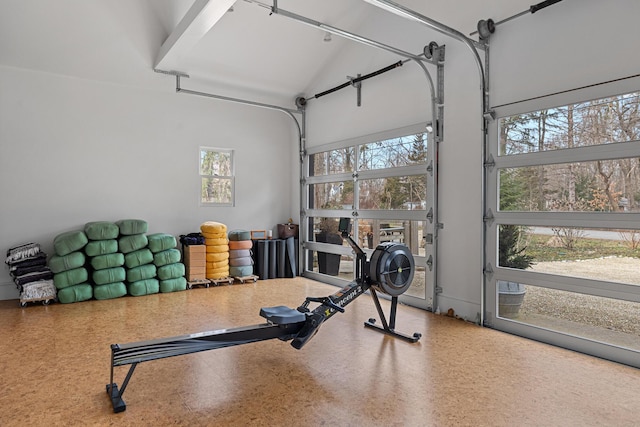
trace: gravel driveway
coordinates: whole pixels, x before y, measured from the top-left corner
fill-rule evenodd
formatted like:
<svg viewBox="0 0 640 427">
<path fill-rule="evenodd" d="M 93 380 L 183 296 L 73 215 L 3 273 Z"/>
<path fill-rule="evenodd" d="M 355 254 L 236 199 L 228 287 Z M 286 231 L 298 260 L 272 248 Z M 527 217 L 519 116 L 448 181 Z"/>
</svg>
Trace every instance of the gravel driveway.
<svg viewBox="0 0 640 427">
<path fill-rule="evenodd" d="M 527 286 L 527 291 L 518 320 L 549 328 L 577 334 L 579 335 L 627 346 L 631 344 L 633 348 L 640 348 L 640 303 L 624 301 L 532 286 Z M 627 257 L 608 257 L 596 259 L 575 261 L 541 262 L 534 265 L 532 271 L 591 278 L 640 285 L 640 259 Z"/>
</svg>

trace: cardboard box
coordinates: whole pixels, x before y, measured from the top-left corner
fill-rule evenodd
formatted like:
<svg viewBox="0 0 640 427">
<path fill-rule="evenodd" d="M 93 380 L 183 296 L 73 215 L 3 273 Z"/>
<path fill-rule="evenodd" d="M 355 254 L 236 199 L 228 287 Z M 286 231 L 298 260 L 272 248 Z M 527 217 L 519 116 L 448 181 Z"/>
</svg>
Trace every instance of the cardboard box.
<svg viewBox="0 0 640 427">
<path fill-rule="evenodd" d="M 206 274 L 205 272 L 199 273 L 201 272 L 195 273 L 191 273 L 193 272 L 188 271 L 186 275 L 187 279 L 187 281 L 204 280 L 206 280 Z"/>
<path fill-rule="evenodd" d="M 199 268 L 205 269 L 206 267 L 206 260 L 204 259 L 188 259 L 190 260 L 185 260 L 184 264 L 186 269 L 188 270 L 195 269 L 201 269 Z"/>
<path fill-rule="evenodd" d="M 190 256 L 198 254 L 206 254 L 206 245 L 191 245 L 187 246 L 184 246 L 184 255 L 186 256 Z"/>
<path fill-rule="evenodd" d="M 206 262 L 206 245 L 194 245 L 192 246 L 185 246 L 184 249 L 183 255 L 185 266 L 186 264 L 193 265 L 197 265 L 194 262 L 198 264 L 198 265 Z"/>
</svg>

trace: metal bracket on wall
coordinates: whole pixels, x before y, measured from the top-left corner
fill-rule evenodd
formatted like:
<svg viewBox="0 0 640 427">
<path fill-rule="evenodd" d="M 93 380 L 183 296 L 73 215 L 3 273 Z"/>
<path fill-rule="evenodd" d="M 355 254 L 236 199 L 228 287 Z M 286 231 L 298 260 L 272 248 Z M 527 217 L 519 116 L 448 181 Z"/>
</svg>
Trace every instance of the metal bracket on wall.
<svg viewBox="0 0 640 427">
<path fill-rule="evenodd" d="M 490 226 L 495 218 L 491 209 L 488 209 L 488 210 L 484 217 L 483 216 L 483 221 L 485 222 Z"/>
<path fill-rule="evenodd" d="M 362 81 L 357 79 L 361 77 L 361 74 L 358 74 L 356 78 L 349 76 L 346 77 L 351 81 L 351 85 L 356 88 L 357 92 L 357 106 L 360 107 L 361 105 L 361 97 Z"/>
<path fill-rule="evenodd" d="M 496 114 L 494 110 L 489 110 L 484 113 L 483 114 L 484 119 L 488 121 L 489 122 L 494 121 L 496 118 Z"/>
<path fill-rule="evenodd" d="M 432 255 L 429 255 L 428 259 L 427 259 L 426 263 L 429 269 L 429 271 L 432 271 L 433 265 L 433 259 Z"/>
<path fill-rule="evenodd" d="M 181 72 L 172 70 L 170 71 L 163 70 L 154 68 L 153 71 L 157 73 L 179 77 L 190 78 L 190 76 L 186 73 Z"/>
<path fill-rule="evenodd" d="M 423 49 L 423 53 L 426 59 L 431 60 L 437 63 L 444 62 L 445 58 L 445 46 L 439 46 L 437 42 L 433 41 L 426 45 Z"/>
<path fill-rule="evenodd" d="M 495 165 L 495 160 L 492 155 L 493 154 L 489 154 L 489 156 L 487 160 L 485 161 L 484 166 L 484 167 L 488 169 L 492 169 Z"/>
<path fill-rule="evenodd" d="M 494 271 L 492 267 L 491 263 L 487 263 L 487 264 L 483 272 L 486 276 L 490 278 L 493 275 Z"/>
</svg>

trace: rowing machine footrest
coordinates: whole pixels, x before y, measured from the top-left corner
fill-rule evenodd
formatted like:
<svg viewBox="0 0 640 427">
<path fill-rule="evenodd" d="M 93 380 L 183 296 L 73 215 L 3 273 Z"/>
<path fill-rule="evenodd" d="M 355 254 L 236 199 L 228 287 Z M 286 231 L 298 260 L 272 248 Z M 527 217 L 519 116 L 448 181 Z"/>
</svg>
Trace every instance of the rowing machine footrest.
<svg viewBox="0 0 640 427">
<path fill-rule="evenodd" d="M 273 307 L 262 307 L 260 311 L 260 316 L 272 323 L 280 325 L 290 324 L 302 322 L 306 320 L 305 314 L 297 310 L 284 306 L 277 306 Z"/>
</svg>

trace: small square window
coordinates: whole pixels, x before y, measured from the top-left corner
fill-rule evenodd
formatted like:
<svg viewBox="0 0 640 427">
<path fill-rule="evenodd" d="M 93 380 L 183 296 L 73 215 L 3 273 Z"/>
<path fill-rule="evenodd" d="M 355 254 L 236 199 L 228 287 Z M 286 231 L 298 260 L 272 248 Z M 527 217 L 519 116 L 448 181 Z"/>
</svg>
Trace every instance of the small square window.
<svg viewBox="0 0 640 427">
<path fill-rule="evenodd" d="M 200 179 L 201 183 L 200 202 L 202 206 L 234 206 L 234 164 L 233 160 L 234 154 L 233 150 L 216 148 L 200 147 L 199 168 Z"/>
</svg>

